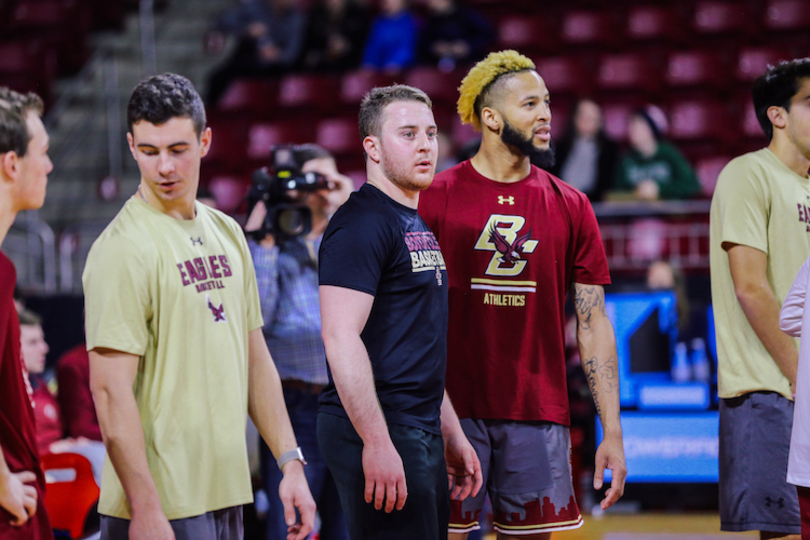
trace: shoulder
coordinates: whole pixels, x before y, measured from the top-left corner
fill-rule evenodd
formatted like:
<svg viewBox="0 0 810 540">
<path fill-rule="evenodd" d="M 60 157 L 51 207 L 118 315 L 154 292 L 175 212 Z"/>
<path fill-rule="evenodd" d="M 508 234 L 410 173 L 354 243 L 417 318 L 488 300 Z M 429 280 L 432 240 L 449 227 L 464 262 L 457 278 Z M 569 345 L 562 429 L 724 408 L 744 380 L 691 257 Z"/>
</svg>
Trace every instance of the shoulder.
<svg viewBox="0 0 810 540">
<path fill-rule="evenodd" d="M 742 184 L 766 184 L 772 176 L 767 154 L 765 153 L 770 151 L 766 149 L 762 149 L 757 151 L 746 153 L 731 160 L 721 171 L 719 175 L 716 190 L 719 188 L 721 192 L 726 189 L 731 189 L 729 186 L 733 185 L 738 186 Z"/>
<path fill-rule="evenodd" d="M 143 212 L 144 209 L 138 207 L 138 203 L 134 201 L 128 201 L 92 245 L 88 258 L 88 264 L 91 260 L 122 257 L 126 260 L 135 257 L 141 257 L 150 252 L 154 242 L 153 235 L 148 223 L 150 219 L 148 212 Z"/>
</svg>

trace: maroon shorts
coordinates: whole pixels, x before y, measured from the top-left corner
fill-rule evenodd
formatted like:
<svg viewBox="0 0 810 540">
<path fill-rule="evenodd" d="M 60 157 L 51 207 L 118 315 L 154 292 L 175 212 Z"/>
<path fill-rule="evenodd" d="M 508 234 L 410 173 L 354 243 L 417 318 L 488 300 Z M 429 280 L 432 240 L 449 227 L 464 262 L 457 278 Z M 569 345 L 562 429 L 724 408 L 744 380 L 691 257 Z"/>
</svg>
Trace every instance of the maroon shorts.
<svg viewBox="0 0 810 540">
<path fill-rule="evenodd" d="M 810 540 L 810 487 L 797 486 L 800 513 L 801 517 L 801 536 L 802 540 Z"/>
<path fill-rule="evenodd" d="M 569 429 L 562 425 L 544 422 L 525 422 L 461 419 L 461 426 L 480 458 L 485 488 L 475 497 L 451 502 L 450 532 L 463 533 L 480 528 L 478 522 L 485 498 L 489 494 L 493 509 L 493 525 L 496 530 L 506 535 L 525 535 L 579 528 L 583 522 L 574 495 L 571 474 Z"/>
</svg>

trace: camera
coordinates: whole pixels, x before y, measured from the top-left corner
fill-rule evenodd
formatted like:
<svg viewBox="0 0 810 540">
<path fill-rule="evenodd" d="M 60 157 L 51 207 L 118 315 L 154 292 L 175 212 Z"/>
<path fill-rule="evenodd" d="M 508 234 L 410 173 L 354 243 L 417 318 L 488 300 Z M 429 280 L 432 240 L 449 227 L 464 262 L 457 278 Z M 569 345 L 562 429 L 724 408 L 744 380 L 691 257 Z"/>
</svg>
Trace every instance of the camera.
<svg viewBox="0 0 810 540">
<path fill-rule="evenodd" d="M 271 234 L 279 241 L 289 240 L 311 232 L 312 217 L 310 208 L 295 197 L 289 192 L 308 193 L 323 189 L 330 189 L 329 182 L 324 175 L 313 172 L 302 173 L 301 169 L 303 164 L 298 162 L 295 145 L 276 145 L 271 150 L 272 170 L 265 166 L 253 172 L 251 186 L 248 195 L 248 215 L 259 201 L 263 202 L 268 212 L 261 227 L 257 230 L 248 233 L 258 240 L 263 239 L 267 234 Z"/>
</svg>

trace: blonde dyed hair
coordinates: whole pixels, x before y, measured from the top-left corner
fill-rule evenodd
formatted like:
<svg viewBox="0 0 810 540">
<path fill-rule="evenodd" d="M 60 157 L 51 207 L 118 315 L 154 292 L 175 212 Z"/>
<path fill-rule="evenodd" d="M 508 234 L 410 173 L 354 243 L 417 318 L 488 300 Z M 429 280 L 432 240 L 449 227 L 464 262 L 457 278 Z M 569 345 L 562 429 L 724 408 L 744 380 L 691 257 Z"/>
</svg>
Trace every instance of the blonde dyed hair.
<svg viewBox="0 0 810 540">
<path fill-rule="evenodd" d="M 481 130 L 479 113 L 483 106 L 484 99 L 495 82 L 505 75 L 533 69 L 535 65 L 532 60 L 514 50 L 506 50 L 491 53 L 484 59 L 478 62 L 463 79 L 459 88 L 460 96 L 457 103 L 457 109 L 463 124 L 472 124 L 476 130 Z"/>
</svg>

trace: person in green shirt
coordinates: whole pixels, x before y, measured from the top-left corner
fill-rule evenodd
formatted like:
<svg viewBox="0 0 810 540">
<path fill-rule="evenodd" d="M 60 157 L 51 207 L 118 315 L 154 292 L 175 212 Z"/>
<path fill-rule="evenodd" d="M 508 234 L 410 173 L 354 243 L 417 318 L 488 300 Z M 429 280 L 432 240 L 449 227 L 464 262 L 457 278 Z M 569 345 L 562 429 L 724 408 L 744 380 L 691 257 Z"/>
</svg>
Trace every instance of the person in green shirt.
<svg viewBox="0 0 810 540">
<path fill-rule="evenodd" d="M 635 110 L 631 115 L 628 127 L 628 135 L 631 149 L 623 156 L 620 162 L 614 186 L 617 191 L 632 192 L 635 198 L 643 200 L 682 199 L 693 197 L 699 193 L 700 185 L 693 169 L 677 148 L 664 139 L 660 128 L 653 118 L 654 113 L 661 110 L 651 107 Z"/>
</svg>

